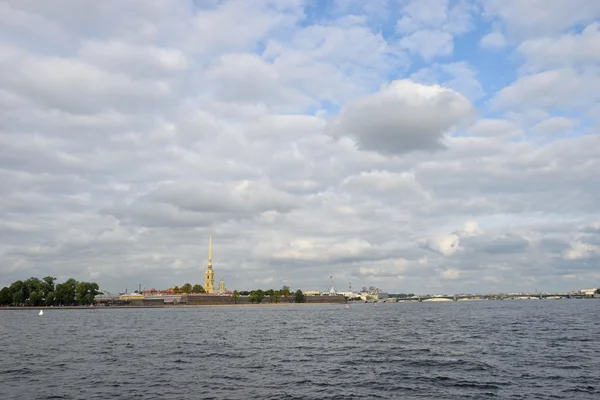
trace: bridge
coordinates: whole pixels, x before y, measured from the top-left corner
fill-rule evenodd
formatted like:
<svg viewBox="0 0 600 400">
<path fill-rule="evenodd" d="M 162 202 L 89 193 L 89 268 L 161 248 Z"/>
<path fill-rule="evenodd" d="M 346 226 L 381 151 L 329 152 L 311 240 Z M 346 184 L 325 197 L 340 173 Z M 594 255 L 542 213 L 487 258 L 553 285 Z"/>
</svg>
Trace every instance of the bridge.
<svg viewBox="0 0 600 400">
<path fill-rule="evenodd" d="M 398 298 L 399 301 L 412 301 L 421 302 L 429 300 L 433 300 L 434 301 L 438 299 L 443 301 L 446 300 L 456 301 L 463 300 L 504 300 L 527 299 L 552 299 L 575 298 L 583 298 L 584 296 L 560 293 L 557 294 L 539 293 L 533 294 L 515 294 L 505 295 L 507 294 L 497 295 L 492 294 L 488 295 L 424 295 L 405 298 Z"/>
</svg>

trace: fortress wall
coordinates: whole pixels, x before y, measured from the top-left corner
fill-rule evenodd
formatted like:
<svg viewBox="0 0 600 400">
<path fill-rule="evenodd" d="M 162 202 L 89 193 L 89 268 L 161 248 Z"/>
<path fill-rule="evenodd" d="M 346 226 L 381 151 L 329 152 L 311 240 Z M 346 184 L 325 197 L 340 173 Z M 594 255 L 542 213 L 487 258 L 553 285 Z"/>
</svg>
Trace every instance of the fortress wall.
<svg viewBox="0 0 600 400">
<path fill-rule="evenodd" d="M 305 299 L 306 303 L 334 303 L 338 304 L 343 303 L 345 304 L 347 302 L 344 296 L 342 295 L 330 296 L 332 295 L 326 295 L 324 296 L 320 295 L 318 296 L 305 296 Z"/>
<path fill-rule="evenodd" d="M 184 295 L 182 299 L 182 303 L 186 303 L 189 305 L 212 305 L 235 304 L 230 295 L 217 295 L 195 294 L 190 294 L 188 295 Z M 305 296 L 305 303 L 330 303 L 343 304 L 347 302 L 344 296 Z M 237 304 L 251 304 L 247 296 L 241 296 Z M 263 304 L 267 304 L 271 303 L 271 299 L 266 296 L 262 303 Z M 278 302 L 283 303 L 285 299 L 281 298 Z M 290 297 L 293 303 L 293 296 Z"/>
</svg>

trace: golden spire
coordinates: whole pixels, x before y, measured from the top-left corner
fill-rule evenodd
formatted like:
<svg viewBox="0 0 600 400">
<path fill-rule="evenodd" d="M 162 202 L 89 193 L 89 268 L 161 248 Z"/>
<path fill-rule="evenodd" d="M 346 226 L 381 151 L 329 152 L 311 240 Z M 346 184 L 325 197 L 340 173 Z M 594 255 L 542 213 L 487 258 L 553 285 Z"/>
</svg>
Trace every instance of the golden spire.
<svg viewBox="0 0 600 400">
<path fill-rule="evenodd" d="M 211 269 L 212 269 L 212 235 L 210 235 L 209 241 L 209 245 L 208 262 L 208 268 Z"/>
</svg>

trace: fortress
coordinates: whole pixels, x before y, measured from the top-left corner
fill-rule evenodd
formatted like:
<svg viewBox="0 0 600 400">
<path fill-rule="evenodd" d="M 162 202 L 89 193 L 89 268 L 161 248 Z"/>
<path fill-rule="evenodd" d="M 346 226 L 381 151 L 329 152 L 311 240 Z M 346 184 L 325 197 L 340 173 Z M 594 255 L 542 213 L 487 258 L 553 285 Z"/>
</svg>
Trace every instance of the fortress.
<svg viewBox="0 0 600 400">
<path fill-rule="evenodd" d="M 223 277 L 220 278 L 217 290 L 215 290 L 214 273 L 212 262 L 212 235 L 209 236 L 208 257 L 208 263 L 204 275 L 204 293 L 190 292 L 183 293 L 179 291 L 175 292 L 172 288 L 166 291 L 148 290 L 140 291 L 133 294 L 122 294 L 118 297 L 112 296 L 98 296 L 97 301 L 98 305 L 120 305 L 145 306 L 206 305 L 251 304 L 248 294 L 238 296 L 236 300 L 232 297 L 232 293 L 226 289 Z M 306 296 L 304 303 L 346 303 L 346 298 L 342 295 L 336 294 L 334 291 L 328 295 L 322 295 Z M 293 294 L 290 299 L 287 303 L 293 302 Z M 268 302 L 272 302 L 272 300 L 265 300 L 263 304 Z M 279 302 L 284 303 L 283 297 Z"/>
</svg>

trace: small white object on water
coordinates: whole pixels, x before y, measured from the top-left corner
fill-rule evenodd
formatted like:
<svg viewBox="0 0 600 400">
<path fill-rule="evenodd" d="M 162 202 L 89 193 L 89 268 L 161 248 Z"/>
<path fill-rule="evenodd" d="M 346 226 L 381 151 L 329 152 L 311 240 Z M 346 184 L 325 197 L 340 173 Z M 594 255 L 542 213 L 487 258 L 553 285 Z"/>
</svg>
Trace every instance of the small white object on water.
<svg viewBox="0 0 600 400">
<path fill-rule="evenodd" d="M 40 310 L 39 314 L 40 316 L 44 314 L 43 311 L 44 310 Z"/>
</svg>

